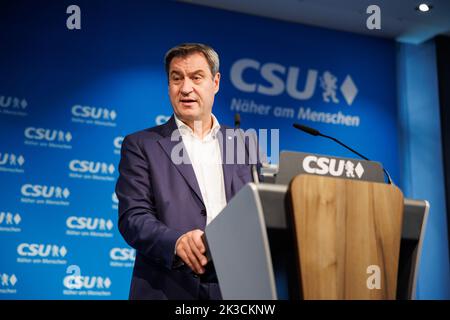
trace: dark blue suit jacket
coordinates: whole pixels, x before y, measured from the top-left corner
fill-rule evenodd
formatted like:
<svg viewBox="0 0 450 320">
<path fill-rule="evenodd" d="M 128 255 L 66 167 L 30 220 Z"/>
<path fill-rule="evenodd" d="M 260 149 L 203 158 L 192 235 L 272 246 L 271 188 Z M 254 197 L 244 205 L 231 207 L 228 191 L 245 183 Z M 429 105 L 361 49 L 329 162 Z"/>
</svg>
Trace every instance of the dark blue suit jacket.
<svg viewBox="0 0 450 320">
<path fill-rule="evenodd" d="M 140 131 L 125 137 L 122 144 L 119 176 L 116 186 L 116 193 L 119 200 L 119 229 L 126 242 L 136 250 L 136 258 L 132 278 L 129 299 L 198 299 L 200 279 L 185 265 L 174 269 L 174 252 L 176 240 L 183 234 L 194 229 L 204 230 L 206 223 L 206 211 L 192 165 L 188 164 L 175 165 L 171 160 L 172 148 L 182 141 L 180 136 L 179 141 L 171 141 L 172 132 L 177 129 L 173 115 L 166 124 Z M 224 179 L 227 202 L 247 183 L 252 181 L 250 166 L 243 164 L 223 164 Z M 215 276 L 214 267 L 207 266 L 207 272 L 203 277 Z M 221 126 L 221 131 L 224 137 L 226 127 Z M 226 158 L 225 150 L 221 157 Z"/>
</svg>

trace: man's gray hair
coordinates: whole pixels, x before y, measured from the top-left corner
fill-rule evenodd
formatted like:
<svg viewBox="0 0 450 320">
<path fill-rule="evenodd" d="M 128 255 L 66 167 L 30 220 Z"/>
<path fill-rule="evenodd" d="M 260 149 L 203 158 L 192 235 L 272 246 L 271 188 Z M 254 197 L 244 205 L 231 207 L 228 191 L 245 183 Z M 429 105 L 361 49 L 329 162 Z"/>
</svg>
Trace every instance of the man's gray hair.
<svg viewBox="0 0 450 320">
<path fill-rule="evenodd" d="M 202 53 L 205 57 L 210 68 L 210 70 L 213 76 L 219 72 L 219 56 L 217 52 L 211 47 L 207 45 L 199 43 L 183 43 L 172 48 L 166 53 L 164 58 L 166 74 L 169 78 L 169 72 L 170 64 L 173 59 L 177 57 L 185 57 L 191 54 L 196 53 Z"/>
</svg>

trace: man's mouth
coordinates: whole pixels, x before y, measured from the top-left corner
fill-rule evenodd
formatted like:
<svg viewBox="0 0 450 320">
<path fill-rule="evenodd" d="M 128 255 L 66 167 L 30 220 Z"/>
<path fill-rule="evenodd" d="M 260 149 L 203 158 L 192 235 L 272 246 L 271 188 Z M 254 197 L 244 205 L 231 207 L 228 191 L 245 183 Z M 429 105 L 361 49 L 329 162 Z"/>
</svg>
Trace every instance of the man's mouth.
<svg viewBox="0 0 450 320">
<path fill-rule="evenodd" d="M 188 98 L 184 98 L 179 100 L 182 102 L 184 102 L 188 103 L 192 102 L 196 102 L 196 100 L 194 99 Z"/>
<path fill-rule="evenodd" d="M 182 98 L 184 99 L 180 99 L 181 105 L 185 106 L 186 108 L 190 108 L 194 107 L 196 102 L 197 102 L 197 100 L 190 98 Z"/>
</svg>

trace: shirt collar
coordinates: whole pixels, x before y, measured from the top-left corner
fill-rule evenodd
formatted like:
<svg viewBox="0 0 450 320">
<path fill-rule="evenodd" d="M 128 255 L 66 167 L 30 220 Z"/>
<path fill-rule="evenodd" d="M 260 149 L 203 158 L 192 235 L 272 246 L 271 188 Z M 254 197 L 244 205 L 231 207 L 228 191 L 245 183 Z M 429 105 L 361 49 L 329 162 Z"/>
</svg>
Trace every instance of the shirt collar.
<svg viewBox="0 0 450 320">
<path fill-rule="evenodd" d="M 189 134 L 190 134 L 195 137 L 193 130 L 187 125 L 183 122 L 174 114 L 175 121 L 177 126 L 179 130 L 182 135 Z M 211 113 L 212 120 L 213 122 L 212 127 L 208 134 L 203 137 L 205 138 L 211 136 L 215 137 L 217 133 L 220 129 L 220 125 L 216 117 L 212 114 Z"/>
</svg>

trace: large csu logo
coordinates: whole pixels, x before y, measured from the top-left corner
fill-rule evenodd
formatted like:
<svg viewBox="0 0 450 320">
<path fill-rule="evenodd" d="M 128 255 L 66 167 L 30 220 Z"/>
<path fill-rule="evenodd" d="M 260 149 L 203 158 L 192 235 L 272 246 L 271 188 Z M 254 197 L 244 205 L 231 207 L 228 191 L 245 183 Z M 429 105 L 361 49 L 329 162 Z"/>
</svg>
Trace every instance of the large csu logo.
<svg viewBox="0 0 450 320">
<path fill-rule="evenodd" d="M 321 88 L 323 89 L 322 96 L 323 101 L 327 103 L 332 102 L 336 104 L 340 102 L 337 95 L 338 83 L 338 78 L 328 70 L 323 72 L 319 78 L 319 70 L 311 69 L 301 72 L 306 75 L 306 81 L 304 75 L 301 76 L 300 68 L 295 66 L 286 67 L 280 64 L 270 62 L 262 64 L 258 61 L 253 59 L 244 58 L 234 62 L 230 71 L 230 79 L 233 85 L 239 90 L 245 92 L 252 93 L 256 92 L 263 95 L 276 96 L 283 94 L 285 92 L 292 98 L 298 100 L 307 100 L 313 97 L 319 79 Z M 352 104 L 358 92 L 358 90 L 350 75 L 346 75 L 344 80 L 339 87 L 341 93 L 348 105 Z M 299 91 L 299 83 L 304 83 L 303 89 Z M 299 81 L 300 76 L 303 78 Z"/>
</svg>

